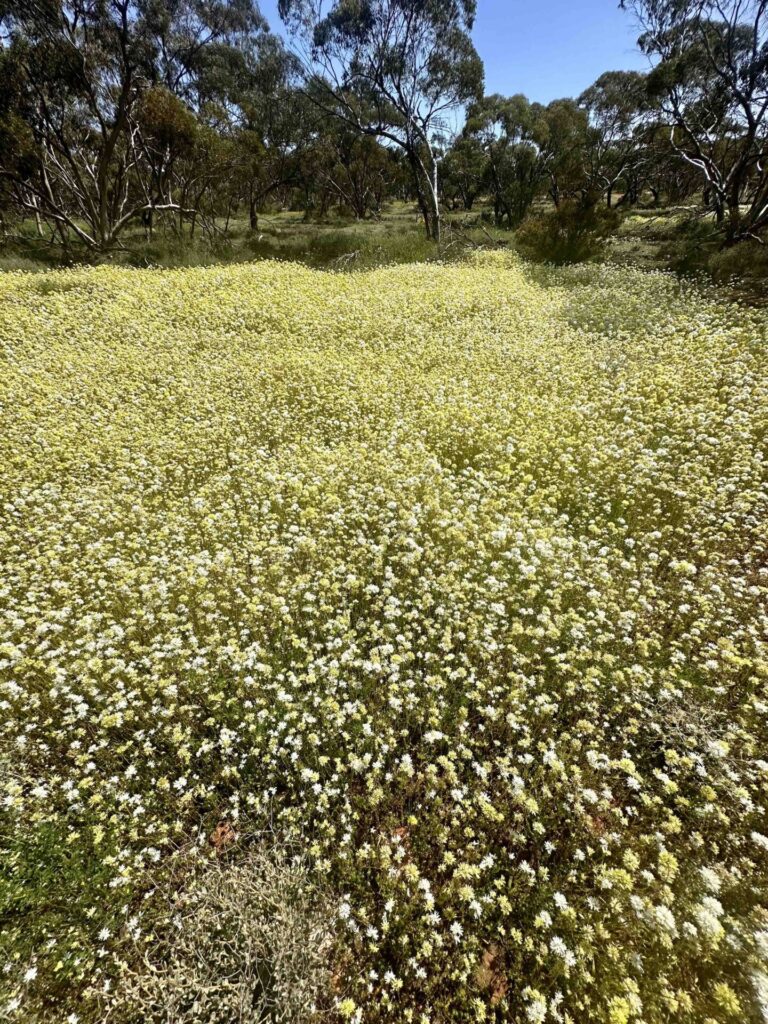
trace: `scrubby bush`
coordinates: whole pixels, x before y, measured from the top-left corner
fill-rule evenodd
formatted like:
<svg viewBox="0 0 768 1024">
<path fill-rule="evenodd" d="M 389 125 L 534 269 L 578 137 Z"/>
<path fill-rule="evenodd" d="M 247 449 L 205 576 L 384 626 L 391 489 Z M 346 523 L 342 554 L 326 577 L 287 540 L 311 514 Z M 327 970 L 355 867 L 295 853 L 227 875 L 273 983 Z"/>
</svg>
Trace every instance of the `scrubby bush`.
<svg viewBox="0 0 768 1024">
<path fill-rule="evenodd" d="M 755 239 L 742 242 L 729 248 L 721 249 L 710 257 L 709 268 L 714 280 L 720 283 L 731 283 L 740 286 L 745 282 L 760 287 L 764 291 L 768 290 L 768 239 L 764 241 Z"/>
<path fill-rule="evenodd" d="M 595 258 L 602 252 L 604 241 L 616 228 L 619 222 L 618 214 L 603 207 L 587 206 L 574 201 L 565 201 L 555 210 L 529 216 L 518 229 L 515 236 L 516 247 L 526 259 L 558 265 L 579 263 Z"/>
<path fill-rule="evenodd" d="M 693 215 L 673 223 L 672 228 L 666 240 L 661 242 L 659 251 L 667 266 L 678 274 L 693 275 L 704 275 L 707 271 L 709 260 L 721 248 L 722 240 L 717 231 L 714 219 L 709 216 Z"/>
<path fill-rule="evenodd" d="M 356 270 L 407 262 L 417 262 L 439 258 L 440 250 L 429 240 L 425 238 L 423 231 L 414 229 L 396 230 L 379 229 L 375 224 L 360 228 L 300 230 L 293 234 L 261 233 L 250 238 L 247 244 L 249 253 L 260 258 L 273 258 L 298 261 L 319 268 Z"/>
</svg>

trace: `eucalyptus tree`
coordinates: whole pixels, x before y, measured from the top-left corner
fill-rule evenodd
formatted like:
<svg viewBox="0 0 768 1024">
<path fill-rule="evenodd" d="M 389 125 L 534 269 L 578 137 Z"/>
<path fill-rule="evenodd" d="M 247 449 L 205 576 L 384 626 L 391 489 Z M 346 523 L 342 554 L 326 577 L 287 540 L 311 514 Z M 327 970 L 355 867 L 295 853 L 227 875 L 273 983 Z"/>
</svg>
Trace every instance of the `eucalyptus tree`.
<svg viewBox="0 0 768 1024">
<path fill-rule="evenodd" d="M 544 107 L 537 103 L 530 103 L 524 95 L 505 97 L 496 94 L 485 98 L 469 107 L 465 133 L 475 139 L 486 155 L 488 188 L 493 198 L 496 223 L 501 224 L 506 220 L 508 227 L 512 228 L 521 222 L 547 178 L 547 165 L 551 154 L 548 146 L 549 134 Z"/>
<path fill-rule="evenodd" d="M 768 226 L 768 0 L 622 0 L 622 5 L 634 11 L 643 28 L 639 46 L 656 62 L 648 78 L 650 94 L 657 102 L 675 154 L 697 170 L 724 232 L 726 244 L 757 235 Z"/>
<path fill-rule="evenodd" d="M 546 108 L 545 115 L 548 128 L 548 142 L 549 158 L 546 164 L 549 196 L 557 208 L 563 200 L 579 199 L 583 204 L 586 194 L 584 168 L 584 150 L 586 146 L 589 126 L 586 112 L 572 98 L 553 100 Z"/>
<path fill-rule="evenodd" d="M 623 177 L 634 181 L 639 175 L 639 164 L 644 159 L 646 147 L 645 127 L 648 119 L 649 105 L 645 75 L 634 71 L 613 71 L 602 74 L 579 98 L 579 105 L 588 113 L 589 125 L 585 136 L 584 157 L 585 175 L 591 192 L 605 197 L 609 208 L 616 185 Z"/>
<path fill-rule="evenodd" d="M 439 241 L 441 224 L 438 138 L 449 130 L 452 113 L 482 92 L 483 68 L 469 34 L 475 16 L 475 0 L 328 0 L 280 0 L 279 10 L 302 49 L 314 96 L 324 109 L 338 116 L 362 134 L 373 136 L 404 151 L 428 237 Z"/>
<path fill-rule="evenodd" d="M 572 100 L 557 100 L 546 106 L 531 102 L 523 95 L 508 97 L 493 94 L 469 106 L 464 133 L 466 137 L 475 141 L 486 156 L 485 185 L 493 199 L 496 222 L 512 228 L 521 222 L 538 196 L 547 192 L 557 206 L 563 198 L 578 198 L 584 203 L 591 194 L 589 175 L 585 167 L 585 152 L 588 142 L 587 114 Z"/>
<path fill-rule="evenodd" d="M 483 187 L 487 169 L 487 158 L 478 140 L 470 135 L 463 134 L 456 138 L 442 160 L 442 185 L 444 195 L 455 204 L 460 200 L 464 209 L 470 212 Z"/>
<path fill-rule="evenodd" d="M 244 58 L 243 68 L 229 86 L 219 90 L 229 97 L 232 135 L 235 143 L 238 181 L 247 206 L 251 230 L 258 229 L 258 211 L 279 188 L 297 185 L 300 181 L 303 154 L 312 145 L 322 118 L 301 89 L 301 66 L 296 56 L 287 49 L 279 37 L 270 33 L 259 37 Z"/>
<path fill-rule="evenodd" d="M 154 144 L 141 135 L 147 123 L 145 95 L 155 89 L 155 97 L 174 95 L 194 106 L 208 61 L 236 51 L 246 39 L 266 29 L 253 0 L 216 0 L 204 3 L 182 0 L 4 0 L 0 5 L 0 30 L 3 36 L 3 74 L 14 82 L 14 107 L 5 111 L 4 119 L 23 126 L 24 160 L 19 160 L 18 145 L 0 150 L 0 173 L 22 209 L 54 223 L 64 239 L 72 235 L 91 248 L 106 250 L 113 246 L 126 226 L 138 217 L 161 209 L 179 210 L 179 203 L 156 193 L 157 160 L 146 159 Z M 164 132 L 171 122 L 163 115 Z M 171 121 L 186 122 L 175 114 Z"/>
<path fill-rule="evenodd" d="M 135 158 L 133 169 L 133 186 L 138 202 L 145 202 L 141 214 L 147 233 L 151 236 L 154 225 L 155 208 L 182 213 L 186 206 L 186 195 L 177 201 L 185 176 L 184 169 L 196 160 L 200 146 L 200 126 L 195 116 L 179 98 L 162 86 L 152 86 L 142 92 L 131 113 L 133 127 L 132 141 Z"/>
<path fill-rule="evenodd" d="M 383 199 L 396 171 L 391 151 L 371 136 L 362 135 L 336 119 L 327 122 L 318 134 L 315 144 L 307 153 L 305 164 L 306 176 L 323 194 L 322 208 L 326 209 L 334 202 L 360 220 L 379 216 Z"/>
</svg>

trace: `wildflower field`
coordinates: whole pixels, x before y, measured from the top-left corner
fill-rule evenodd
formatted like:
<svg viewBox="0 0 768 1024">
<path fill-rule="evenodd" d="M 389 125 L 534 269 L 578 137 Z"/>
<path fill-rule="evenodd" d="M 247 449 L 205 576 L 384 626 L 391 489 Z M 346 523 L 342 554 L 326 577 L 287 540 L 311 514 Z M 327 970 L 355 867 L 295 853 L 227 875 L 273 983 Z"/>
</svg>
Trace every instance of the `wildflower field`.
<svg viewBox="0 0 768 1024">
<path fill-rule="evenodd" d="M 393 1024 L 570 1022 L 574 1024 L 755 1024 L 768 1018 L 768 316 L 655 273 L 597 266 L 530 270 L 509 254 L 484 253 L 461 265 L 411 265 L 346 275 L 279 263 L 174 271 L 94 269 L 0 277 L 0 787 L 0 1017 L 26 1022 L 151 1019 L 110 1005 L 132 963 L 151 955 L 173 893 L 214 859 L 236 869 L 249 835 L 267 834 L 301 852 L 332 922 L 329 995 L 317 1003 L 321 1019 Z"/>
</svg>

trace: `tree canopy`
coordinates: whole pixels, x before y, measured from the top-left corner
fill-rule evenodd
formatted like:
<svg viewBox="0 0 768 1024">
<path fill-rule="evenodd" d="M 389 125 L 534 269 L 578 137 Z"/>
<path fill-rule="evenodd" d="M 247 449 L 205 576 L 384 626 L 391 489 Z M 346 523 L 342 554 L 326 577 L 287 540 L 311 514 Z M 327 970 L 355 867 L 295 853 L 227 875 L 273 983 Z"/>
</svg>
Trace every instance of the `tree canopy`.
<svg viewBox="0 0 768 1024">
<path fill-rule="evenodd" d="M 719 225 L 725 245 L 764 235 L 768 223 L 768 0 L 623 0 L 642 24 L 641 46 L 651 59 L 649 73 L 609 69 L 577 97 L 540 104 L 523 95 L 484 95 L 483 64 L 471 40 L 476 0 L 279 0 L 288 42 L 273 33 L 253 0 L 0 0 L 0 230 L 10 218 L 31 218 L 52 244 L 106 251 L 120 245 L 127 228 L 140 221 L 150 235 L 158 222 L 179 232 L 220 234 L 236 211 L 244 211 L 253 230 L 258 230 L 260 210 L 271 202 L 302 208 L 307 217 L 323 217 L 334 207 L 357 218 L 378 217 L 388 198 L 413 200 L 429 237 L 439 240 L 445 207 L 473 209 L 479 198 L 488 199 L 499 226 L 514 228 L 540 203 L 576 202 L 584 208 L 637 203 L 642 195 L 677 202 L 696 193 Z"/>
</svg>

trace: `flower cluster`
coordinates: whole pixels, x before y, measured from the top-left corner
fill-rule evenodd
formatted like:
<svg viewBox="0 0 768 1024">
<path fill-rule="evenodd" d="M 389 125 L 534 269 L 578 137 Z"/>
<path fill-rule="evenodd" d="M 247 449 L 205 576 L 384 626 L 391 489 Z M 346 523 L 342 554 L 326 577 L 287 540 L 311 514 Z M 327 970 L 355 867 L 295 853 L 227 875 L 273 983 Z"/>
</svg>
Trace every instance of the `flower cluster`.
<svg viewBox="0 0 768 1024">
<path fill-rule="evenodd" d="M 121 943 L 152 942 L 149 889 L 182 858 L 211 856 L 210 832 L 249 821 L 304 843 L 318 876 L 338 897 L 338 1017 L 373 1024 L 469 1021 L 720 1024 L 758 1019 L 768 1011 L 768 320 L 764 312 L 734 305 L 660 275 L 620 268 L 530 269 L 497 252 L 462 265 L 419 265 L 344 276 L 280 264 L 158 272 L 98 268 L 0 279 L 0 558 L 1 1007 L 20 1021 L 45 1004 L 83 1021 L 118 978 Z"/>
</svg>

